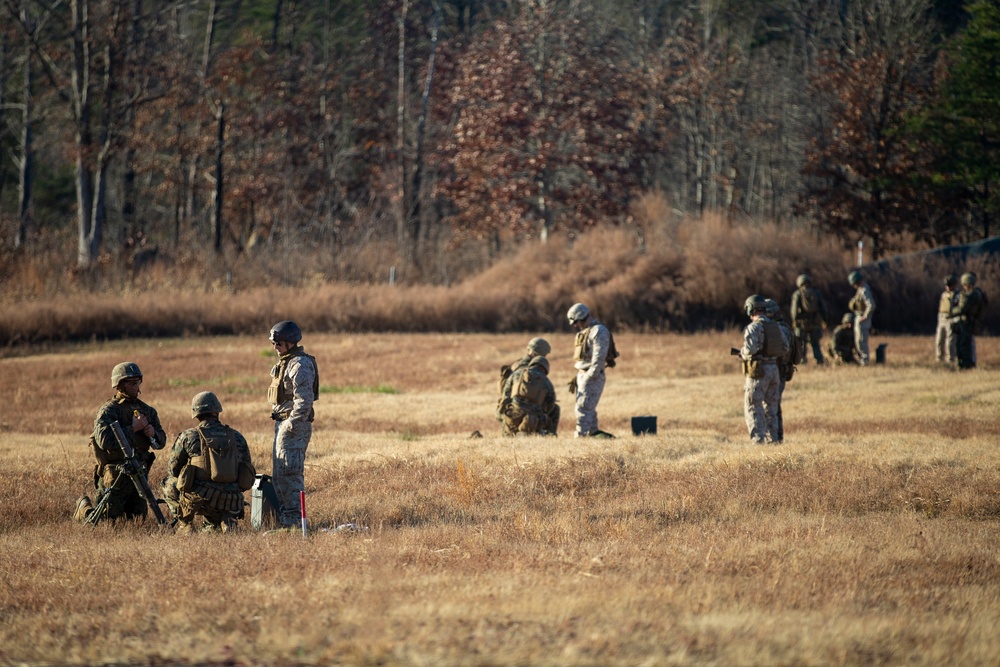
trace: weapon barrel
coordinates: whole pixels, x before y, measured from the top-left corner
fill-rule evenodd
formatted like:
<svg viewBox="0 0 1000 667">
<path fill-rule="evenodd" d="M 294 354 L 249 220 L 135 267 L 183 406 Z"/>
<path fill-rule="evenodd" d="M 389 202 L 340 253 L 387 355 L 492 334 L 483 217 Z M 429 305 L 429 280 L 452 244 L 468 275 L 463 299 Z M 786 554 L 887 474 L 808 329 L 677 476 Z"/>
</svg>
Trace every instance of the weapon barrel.
<svg viewBox="0 0 1000 667">
<path fill-rule="evenodd" d="M 110 423 L 113 433 L 126 458 L 125 466 L 128 474 L 138 492 L 147 502 L 158 522 L 162 524 L 167 523 L 165 518 L 149 485 L 148 480 L 141 464 L 136 460 L 134 451 L 126 439 L 119 423 L 117 421 Z"/>
</svg>

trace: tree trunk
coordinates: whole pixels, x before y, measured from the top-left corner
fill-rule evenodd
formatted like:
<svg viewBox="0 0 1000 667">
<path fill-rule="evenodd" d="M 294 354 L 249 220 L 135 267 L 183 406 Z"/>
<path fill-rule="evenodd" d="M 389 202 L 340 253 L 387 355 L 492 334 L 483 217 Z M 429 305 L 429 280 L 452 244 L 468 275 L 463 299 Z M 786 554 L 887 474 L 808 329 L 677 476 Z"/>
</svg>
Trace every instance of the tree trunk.
<svg viewBox="0 0 1000 667">
<path fill-rule="evenodd" d="M 23 93 L 22 122 L 20 144 L 18 192 L 18 227 L 15 239 L 15 248 L 21 249 L 26 243 L 27 231 L 31 223 L 31 217 L 35 159 L 33 144 L 34 137 L 32 121 L 34 84 L 30 48 L 25 48 L 23 71 Z M 22 19 L 28 27 L 27 2 L 22 2 Z"/>
<path fill-rule="evenodd" d="M 435 60 L 438 42 L 438 36 L 441 14 L 441 8 L 440 3 L 434 0 L 435 11 L 431 33 L 431 49 L 428 62 L 428 66 L 422 98 L 421 110 L 417 126 L 415 163 L 413 170 L 412 185 L 409 195 L 409 201 L 405 209 L 408 219 L 412 258 L 416 264 L 419 257 L 419 248 L 421 236 L 422 214 L 421 204 L 422 198 L 423 182 L 426 168 L 425 161 L 425 139 L 427 118 L 430 94 L 433 81 Z"/>
<path fill-rule="evenodd" d="M 215 160 L 215 183 L 212 221 L 214 250 L 217 254 L 221 254 L 222 250 L 223 199 L 223 181 L 224 173 L 223 168 L 225 121 L 224 104 L 220 102 L 217 111 L 217 136 Z"/>
</svg>

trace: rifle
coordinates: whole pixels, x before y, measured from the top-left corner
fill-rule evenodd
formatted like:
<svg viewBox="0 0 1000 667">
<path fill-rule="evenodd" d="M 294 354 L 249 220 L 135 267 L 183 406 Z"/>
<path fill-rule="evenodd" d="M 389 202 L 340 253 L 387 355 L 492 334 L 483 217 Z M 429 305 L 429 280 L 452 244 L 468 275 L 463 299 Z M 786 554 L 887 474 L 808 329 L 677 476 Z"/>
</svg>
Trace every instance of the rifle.
<svg viewBox="0 0 1000 667">
<path fill-rule="evenodd" d="M 124 461 L 116 465 L 118 469 L 118 473 L 112 485 L 106 488 L 100 500 L 86 521 L 95 527 L 105 512 L 107 504 L 109 503 L 112 489 L 116 487 L 118 482 L 122 475 L 128 475 L 137 490 L 152 510 L 159 524 L 167 524 L 166 520 L 159 507 L 148 481 L 143 465 L 136 459 L 134 451 L 126 439 L 119 423 L 116 421 L 111 423 L 111 428 L 118 443 L 125 457 Z"/>
<path fill-rule="evenodd" d="M 740 348 L 731 347 L 730 352 L 731 356 L 738 356 L 742 353 L 741 352 Z"/>
</svg>

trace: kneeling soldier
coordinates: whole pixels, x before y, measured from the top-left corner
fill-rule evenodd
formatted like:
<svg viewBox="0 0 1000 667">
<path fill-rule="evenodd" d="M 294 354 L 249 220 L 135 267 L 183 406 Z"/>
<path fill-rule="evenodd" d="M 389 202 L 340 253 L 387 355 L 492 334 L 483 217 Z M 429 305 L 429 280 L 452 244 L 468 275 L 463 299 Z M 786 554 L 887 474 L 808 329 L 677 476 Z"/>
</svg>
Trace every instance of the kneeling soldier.
<svg viewBox="0 0 1000 667">
<path fill-rule="evenodd" d="M 556 402 L 554 387 L 548 378 L 549 362 L 545 357 L 539 356 L 531 359 L 528 366 L 517 371 L 513 376 L 511 397 L 504 405 L 503 417 L 505 434 L 514 435 L 518 433 L 549 435 L 557 435 L 560 409 Z"/>
<path fill-rule="evenodd" d="M 237 520 L 243 516 L 244 492 L 252 487 L 256 474 L 245 438 L 237 431 L 219 421 L 219 414 L 222 410 L 221 402 L 213 392 L 201 392 L 192 399 L 192 413 L 200 422 L 199 426 L 182 432 L 175 442 L 167 467 L 168 476 L 163 481 L 164 497 L 174 516 L 179 534 L 192 533 L 194 516 L 200 515 L 205 519 L 201 529 L 205 531 L 224 531 L 234 526 Z"/>
</svg>

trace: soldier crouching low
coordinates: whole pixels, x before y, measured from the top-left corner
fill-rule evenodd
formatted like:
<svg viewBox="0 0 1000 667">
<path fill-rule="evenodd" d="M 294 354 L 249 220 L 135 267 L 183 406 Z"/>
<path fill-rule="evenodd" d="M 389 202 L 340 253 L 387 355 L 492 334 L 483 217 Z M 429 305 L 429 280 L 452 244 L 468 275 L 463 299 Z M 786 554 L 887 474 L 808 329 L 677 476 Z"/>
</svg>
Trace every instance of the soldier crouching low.
<svg viewBox="0 0 1000 667">
<path fill-rule="evenodd" d="M 193 533 L 195 516 L 203 516 L 202 530 L 208 532 L 224 532 L 233 527 L 243 515 L 244 500 L 243 492 L 252 488 L 256 474 L 245 438 L 236 430 L 220 422 L 218 418 L 222 410 L 221 402 L 213 392 L 201 392 L 193 398 L 191 407 L 193 416 L 199 420 L 199 425 L 180 434 L 175 442 L 167 466 L 167 475 L 162 484 L 164 498 L 177 523 L 177 534 Z"/>
</svg>

